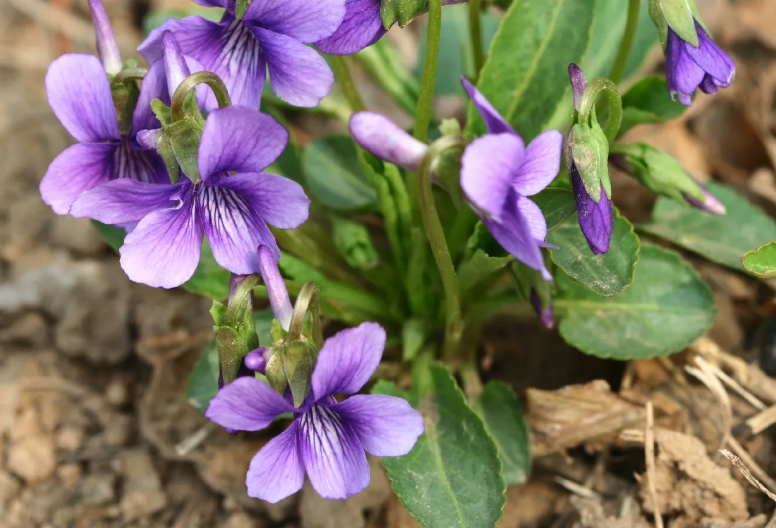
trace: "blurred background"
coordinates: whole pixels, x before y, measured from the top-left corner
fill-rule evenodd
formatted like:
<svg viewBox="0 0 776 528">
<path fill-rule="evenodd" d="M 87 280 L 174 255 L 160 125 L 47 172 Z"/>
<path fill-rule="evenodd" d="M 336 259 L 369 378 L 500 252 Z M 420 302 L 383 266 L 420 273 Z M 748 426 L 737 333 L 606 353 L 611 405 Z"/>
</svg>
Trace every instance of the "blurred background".
<svg viewBox="0 0 776 528">
<path fill-rule="evenodd" d="M 96 53 L 87 0 L 0 0 L 0 527 L 5 528 L 115 527 L 226 528 L 412 528 L 418 526 L 397 502 L 378 462 L 372 460 L 372 482 L 365 493 L 345 501 L 323 501 L 310 488 L 274 506 L 246 497 L 243 478 L 251 456 L 276 432 L 232 437 L 211 425 L 185 399 L 185 385 L 192 367 L 211 338 L 210 301 L 185 292 L 157 290 L 129 282 L 119 266 L 117 257 L 88 221 L 56 216 L 40 199 L 37 187 L 51 160 L 73 141 L 48 108 L 43 81 L 49 62 L 68 52 Z M 712 97 L 702 94 L 682 118 L 663 125 L 637 127 L 625 139 L 646 141 L 671 153 L 700 181 L 716 180 L 727 184 L 772 215 L 776 212 L 776 0 L 697 0 L 715 39 L 735 58 L 739 74 L 732 87 Z M 585 356 L 565 344 L 556 333 L 541 330 L 534 320 L 499 319 L 489 326 L 481 351 L 484 376 L 509 381 L 523 397 L 528 387 L 556 391 L 568 385 L 602 379 L 619 388 L 624 374 L 630 383 L 655 382 L 653 362 L 616 363 Z M 609 494 L 629 494 L 637 504 L 640 490 L 632 472 L 644 469 L 627 457 L 606 461 L 603 473 L 593 448 L 563 453 L 551 450 L 536 461 L 533 479 L 525 485 L 510 487 L 502 527 L 561 526 L 635 526 L 642 521 L 610 525 L 568 499 L 576 494 L 557 480 L 582 482 L 597 473 Z M 719 315 L 708 335 L 729 353 L 753 360 L 752 335 L 774 313 L 772 286 L 689 256 L 714 291 Z M 193 8 L 189 0 L 103 0 L 125 58 L 141 58 L 134 51 L 147 30 L 170 13 Z M 634 181 L 612 169 L 615 204 L 633 221 L 648 220 L 654 197 Z M 422 18 L 404 30 L 393 28 L 388 37 L 410 72 L 417 70 Z M 298 114 L 289 116 L 298 142 L 345 129 L 335 118 Z M 389 100 L 360 69 L 356 74 L 369 108 L 391 114 L 401 125 L 410 125 L 410 116 Z M 439 117 L 465 116 L 463 95 L 455 88 L 441 89 L 436 108 Z M 467 62 L 464 50 L 442 46 L 443 79 L 455 79 Z M 750 450 L 766 471 L 775 476 L 773 440 L 764 434 Z M 773 509 L 755 492 L 732 506 L 754 515 Z M 661 71 L 662 53 L 654 49 L 641 71 Z M 677 507 L 687 526 L 698 526 L 704 514 Z M 486 34 L 492 35 L 498 17 L 486 17 Z M 336 93 L 330 107 L 337 112 Z"/>
</svg>

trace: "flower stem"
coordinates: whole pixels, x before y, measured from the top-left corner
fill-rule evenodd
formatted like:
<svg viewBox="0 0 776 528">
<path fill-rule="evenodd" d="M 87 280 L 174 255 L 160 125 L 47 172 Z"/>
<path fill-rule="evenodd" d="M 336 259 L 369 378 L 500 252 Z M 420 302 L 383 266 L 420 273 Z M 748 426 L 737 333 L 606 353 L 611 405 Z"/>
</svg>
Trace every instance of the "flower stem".
<svg viewBox="0 0 776 528">
<path fill-rule="evenodd" d="M 428 130 L 432 115 L 434 95 L 441 35 L 441 0 L 429 0 L 429 13 L 427 35 L 427 43 L 424 58 L 424 64 L 418 104 L 413 133 L 415 138 L 425 144 L 428 139 Z"/>
<path fill-rule="evenodd" d="M 604 78 L 596 78 L 588 85 L 581 99 L 579 107 L 579 122 L 588 122 L 592 113 L 596 106 L 596 102 L 599 96 L 603 94 L 609 113 L 608 120 L 604 129 L 604 133 L 611 145 L 620 129 L 622 118 L 622 100 L 616 85 L 611 80 Z"/>
<path fill-rule="evenodd" d="M 178 121 L 183 119 L 183 106 L 187 94 L 199 84 L 206 84 L 211 88 L 215 95 L 219 108 L 224 108 L 231 105 L 231 100 L 226 87 L 220 77 L 214 73 L 206 71 L 202 71 L 193 74 L 188 77 L 178 86 L 173 95 L 171 103 L 171 109 L 173 121 Z"/>
<path fill-rule="evenodd" d="M 343 56 L 335 55 L 329 55 L 335 72 L 335 75 L 353 112 L 363 111 L 366 108 L 359 94 L 346 60 Z"/>
<path fill-rule="evenodd" d="M 455 356 L 463 330 L 463 325 L 461 317 L 460 289 L 454 265 L 447 244 L 443 227 L 436 208 L 431 185 L 431 174 L 433 165 L 438 155 L 448 148 L 459 146 L 463 143 L 463 138 L 452 136 L 444 136 L 430 146 L 419 167 L 417 182 L 420 211 L 422 220 L 429 243 L 441 277 L 444 292 L 446 308 L 446 326 L 444 356 L 449 359 Z"/>
<path fill-rule="evenodd" d="M 484 64 L 485 59 L 482 41 L 481 16 L 481 0 L 470 0 L 468 7 L 469 11 L 469 26 L 470 36 L 474 66 L 474 76 L 472 80 L 473 84 L 476 84 Z"/>
<path fill-rule="evenodd" d="M 611 71 L 609 77 L 615 84 L 619 84 L 621 80 L 626 67 L 635 38 L 638 22 L 640 7 L 640 0 L 629 0 L 625 31 L 622 38 L 618 52 Z"/>
<path fill-rule="evenodd" d="M 124 82 L 130 80 L 137 80 L 142 81 L 146 75 L 148 71 L 146 68 L 128 68 L 120 71 L 114 78 L 114 82 Z"/>
</svg>

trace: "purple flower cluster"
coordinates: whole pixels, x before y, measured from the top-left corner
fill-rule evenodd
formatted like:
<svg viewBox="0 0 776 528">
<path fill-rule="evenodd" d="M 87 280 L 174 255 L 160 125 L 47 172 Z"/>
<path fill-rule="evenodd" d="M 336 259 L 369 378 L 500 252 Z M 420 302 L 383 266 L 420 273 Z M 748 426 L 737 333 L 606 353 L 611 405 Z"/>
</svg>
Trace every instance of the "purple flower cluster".
<svg viewBox="0 0 776 528">
<path fill-rule="evenodd" d="M 327 340 L 320 351 L 312 376 L 312 389 L 310 395 L 301 407 L 295 408 L 289 399 L 278 394 L 265 382 L 252 377 L 239 378 L 219 391 L 211 401 L 206 413 L 207 417 L 221 426 L 238 431 L 257 431 L 265 428 L 280 414 L 293 413 L 293 422 L 286 430 L 263 447 L 251 461 L 246 480 L 249 495 L 274 503 L 300 490 L 306 473 L 315 490 L 324 498 L 343 499 L 364 490 L 369 483 L 370 473 L 365 453 L 377 456 L 401 456 L 409 452 L 424 429 L 423 417 L 403 399 L 384 395 L 355 395 L 367 382 L 380 362 L 386 339 L 385 331 L 376 323 L 364 323 L 357 327 L 342 331 Z M 334 394 L 352 395 L 339 403 Z"/>
</svg>

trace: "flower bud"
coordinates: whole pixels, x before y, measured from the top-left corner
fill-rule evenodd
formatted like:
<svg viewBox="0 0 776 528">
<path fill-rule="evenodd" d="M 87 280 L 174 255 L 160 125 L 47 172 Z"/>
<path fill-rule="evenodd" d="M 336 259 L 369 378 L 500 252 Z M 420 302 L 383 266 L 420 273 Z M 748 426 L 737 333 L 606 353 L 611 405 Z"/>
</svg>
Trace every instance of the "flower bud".
<svg viewBox="0 0 776 528">
<path fill-rule="evenodd" d="M 259 263 L 261 275 L 267 289 L 268 297 L 275 317 L 280 323 L 283 330 L 288 331 L 293 311 L 288 292 L 273 255 L 269 247 L 263 245 L 258 248 Z"/>
<path fill-rule="evenodd" d="M 230 284 L 230 297 L 226 306 L 217 301 L 213 301 L 211 312 L 214 322 L 214 328 L 219 359 L 220 377 L 223 383 L 228 384 L 247 372 L 251 372 L 244 364 L 243 360 L 250 351 L 259 348 L 259 340 L 255 328 L 252 306 L 252 290 L 259 280 L 255 275 L 249 276 L 233 275 Z"/>
<path fill-rule="evenodd" d="M 377 157 L 388 162 L 402 167 L 411 171 L 416 172 L 424 155 L 428 151 L 428 146 L 415 139 L 385 116 L 372 112 L 363 111 L 353 114 L 350 120 L 349 128 L 354 140 L 362 147 Z"/>
<path fill-rule="evenodd" d="M 649 14 L 658 29 L 659 36 L 664 49 L 666 45 L 669 27 L 682 39 L 697 48 L 699 41 L 694 21 L 692 0 L 650 0 L 649 7 Z"/>
<path fill-rule="evenodd" d="M 111 75 L 115 75 L 121 71 L 122 67 L 122 63 L 119 49 L 106 12 L 100 0 L 89 0 L 89 6 L 96 33 L 96 47 L 105 71 Z"/>
<path fill-rule="evenodd" d="M 627 145 L 616 145 L 617 153 L 611 157 L 612 163 L 633 176 L 654 193 L 663 195 L 682 203 L 687 203 L 713 214 L 725 214 L 725 207 L 702 186 L 696 182 L 677 160 L 668 154 L 643 143 L 636 143 Z"/>
<path fill-rule="evenodd" d="M 309 394 L 311 389 L 311 377 L 317 357 L 317 348 L 311 343 L 304 340 L 296 340 L 286 344 L 280 343 L 273 345 L 265 355 L 269 357 L 266 363 L 266 377 L 271 387 L 281 395 L 285 395 L 287 389 L 290 389 L 294 404 L 297 408 L 302 405 Z"/>
<path fill-rule="evenodd" d="M 165 69 L 169 96 L 172 98 L 177 88 L 191 73 L 181 49 L 172 32 L 164 31 L 162 38 L 164 53 Z"/>
<path fill-rule="evenodd" d="M 266 374 L 266 362 L 265 355 L 267 350 L 265 347 L 261 347 L 250 352 L 245 357 L 243 362 L 244 366 L 252 371 L 262 374 Z"/>
</svg>

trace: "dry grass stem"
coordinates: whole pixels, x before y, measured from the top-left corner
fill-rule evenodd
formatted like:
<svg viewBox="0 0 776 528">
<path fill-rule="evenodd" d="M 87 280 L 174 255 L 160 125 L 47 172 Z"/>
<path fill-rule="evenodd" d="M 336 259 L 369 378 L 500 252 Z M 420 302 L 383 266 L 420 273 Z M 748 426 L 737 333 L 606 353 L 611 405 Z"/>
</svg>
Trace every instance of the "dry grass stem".
<svg viewBox="0 0 776 528">
<path fill-rule="evenodd" d="M 654 423 L 654 409 L 651 401 L 646 404 L 645 448 L 644 447 L 649 488 L 654 515 L 655 525 L 656 528 L 663 528 L 663 520 L 659 509 L 656 485 L 655 452 Z"/>
<path fill-rule="evenodd" d="M 717 376 L 713 366 L 701 357 L 696 357 L 695 360 L 696 367 L 689 366 L 685 366 L 685 370 L 704 384 L 712 393 L 719 402 L 722 407 L 724 423 L 721 428 L 721 436 L 718 450 L 724 448 L 727 442 L 733 423 L 733 414 L 729 396 L 723 384 Z"/>
<path fill-rule="evenodd" d="M 750 484 L 759 489 L 776 503 L 776 494 L 773 493 L 751 474 L 749 470 L 739 457 L 725 449 L 723 449 L 719 452 L 728 459 L 739 471 L 747 480 Z"/>
<path fill-rule="evenodd" d="M 775 423 L 776 423 L 776 404 L 747 419 L 746 423 L 754 435 L 759 434 Z"/>
<path fill-rule="evenodd" d="M 737 441 L 731 436 L 728 441 L 728 445 L 731 451 L 733 451 L 759 480 L 763 482 L 769 489 L 776 489 L 776 482 L 772 479 Z"/>
</svg>

